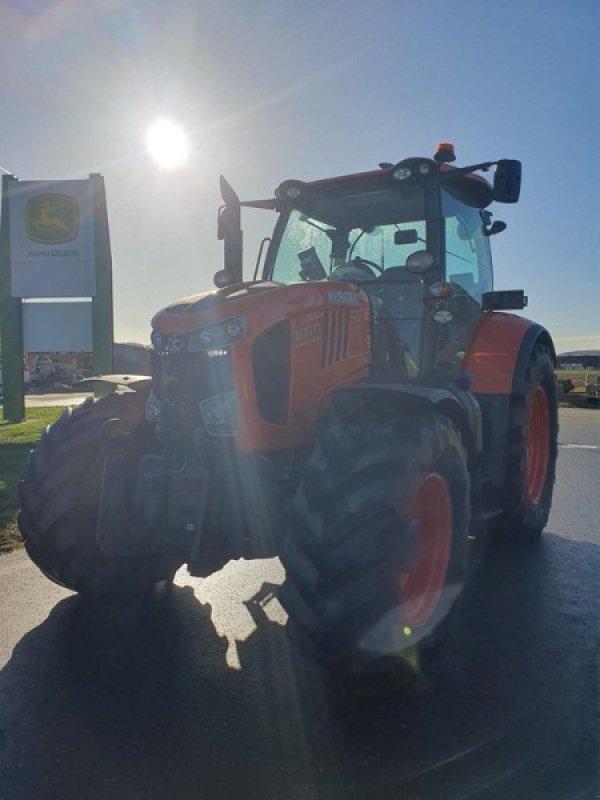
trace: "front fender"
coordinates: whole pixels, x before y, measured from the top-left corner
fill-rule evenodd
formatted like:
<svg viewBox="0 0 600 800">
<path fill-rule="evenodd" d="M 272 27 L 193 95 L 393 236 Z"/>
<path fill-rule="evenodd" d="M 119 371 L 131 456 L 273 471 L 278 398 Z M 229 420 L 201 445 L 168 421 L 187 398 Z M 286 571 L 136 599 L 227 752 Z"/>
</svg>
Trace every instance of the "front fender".
<svg viewBox="0 0 600 800">
<path fill-rule="evenodd" d="M 408 384 L 394 384 L 371 382 L 364 382 L 338 388 L 332 394 L 333 400 L 345 396 L 362 397 L 368 402 L 372 402 L 376 407 L 381 405 L 382 401 L 389 399 L 397 401 L 400 407 L 408 409 L 417 407 L 435 409 L 451 419 L 461 433 L 466 448 L 474 456 L 481 452 L 483 442 L 481 413 L 478 401 L 470 392 L 442 388 Z"/>
</svg>

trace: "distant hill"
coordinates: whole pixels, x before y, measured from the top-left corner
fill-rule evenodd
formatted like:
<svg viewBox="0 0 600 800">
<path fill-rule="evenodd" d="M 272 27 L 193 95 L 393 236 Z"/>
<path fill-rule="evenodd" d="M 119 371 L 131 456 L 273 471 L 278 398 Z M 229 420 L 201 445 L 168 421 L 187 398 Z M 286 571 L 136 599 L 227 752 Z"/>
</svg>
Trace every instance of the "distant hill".
<svg viewBox="0 0 600 800">
<path fill-rule="evenodd" d="M 559 369 L 600 369 L 600 350 L 594 350 L 583 350 L 563 352 L 557 355 L 557 365 Z"/>
<path fill-rule="evenodd" d="M 151 347 L 135 343 L 114 343 L 113 348 L 113 369 L 116 374 L 133 374 L 150 375 L 150 359 Z"/>
<path fill-rule="evenodd" d="M 600 350 L 596 349 L 592 349 L 590 350 L 585 350 L 569 351 L 562 353 L 558 354 L 558 357 L 564 357 L 587 356 L 600 356 Z"/>
</svg>

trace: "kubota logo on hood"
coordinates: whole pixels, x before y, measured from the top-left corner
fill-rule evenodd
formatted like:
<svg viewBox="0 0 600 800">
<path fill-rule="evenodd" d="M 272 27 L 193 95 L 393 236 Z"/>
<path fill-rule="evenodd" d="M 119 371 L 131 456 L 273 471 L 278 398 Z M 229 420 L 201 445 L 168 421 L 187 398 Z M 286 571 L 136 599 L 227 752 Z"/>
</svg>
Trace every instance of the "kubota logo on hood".
<svg viewBox="0 0 600 800">
<path fill-rule="evenodd" d="M 331 304 L 342 305 L 353 305 L 358 302 L 358 298 L 355 292 L 347 290 L 331 290 L 327 292 L 328 300 Z"/>
<path fill-rule="evenodd" d="M 75 239 L 79 233 L 80 217 L 77 201 L 72 197 L 60 194 L 43 194 L 28 199 L 25 212 L 25 222 L 27 234 L 30 240 L 44 244 L 61 244 Z"/>
</svg>

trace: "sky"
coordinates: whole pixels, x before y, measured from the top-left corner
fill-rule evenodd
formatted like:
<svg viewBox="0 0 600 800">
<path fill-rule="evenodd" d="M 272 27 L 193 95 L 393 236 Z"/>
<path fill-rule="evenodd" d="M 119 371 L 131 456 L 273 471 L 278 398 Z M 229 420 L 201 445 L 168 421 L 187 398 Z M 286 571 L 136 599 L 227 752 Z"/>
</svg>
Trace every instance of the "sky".
<svg viewBox="0 0 600 800">
<path fill-rule="evenodd" d="M 212 288 L 212 276 L 222 265 L 222 244 L 216 240 L 216 212 L 220 202 L 218 175 L 224 173 L 243 199 L 269 197 L 284 178 L 312 179 L 375 168 L 380 161 L 396 162 L 408 156 L 432 156 L 439 141 L 455 143 L 458 165 L 514 157 L 524 162 L 521 201 L 516 205 L 493 207 L 496 217 L 508 223 L 508 230 L 492 239 L 496 288 L 523 288 L 530 299 L 526 315 L 549 328 L 559 351 L 600 347 L 599 51 L 600 5 L 596 0 L 362 0 L 47 0 L 0 1 L 0 166 L 23 180 L 84 178 L 93 171 L 105 177 L 113 261 L 116 341 L 148 342 L 152 314 L 178 297 Z M 190 158 L 180 169 L 162 170 L 146 154 L 145 133 L 156 117 L 169 117 L 183 126 L 190 138 Z M 246 218 L 245 270 L 252 274 L 259 240 L 273 228 L 273 213 L 249 211 Z"/>
</svg>

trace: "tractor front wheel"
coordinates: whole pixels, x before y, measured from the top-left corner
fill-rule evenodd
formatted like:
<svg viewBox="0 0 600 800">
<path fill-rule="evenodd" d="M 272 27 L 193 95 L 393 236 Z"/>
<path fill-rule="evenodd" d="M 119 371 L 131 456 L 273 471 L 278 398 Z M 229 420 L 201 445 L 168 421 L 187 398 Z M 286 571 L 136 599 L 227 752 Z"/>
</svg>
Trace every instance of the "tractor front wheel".
<svg viewBox="0 0 600 800">
<path fill-rule="evenodd" d="M 293 629 L 328 661 L 339 665 L 381 667 L 409 651 L 423 653 L 437 637 L 461 593 L 466 574 L 470 505 L 467 459 L 458 431 L 448 419 L 436 413 L 413 412 L 395 417 L 362 409 L 340 407 L 323 421 L 293 504 L 288 535 L 281 556 L 288 577 L 280 593 Z"/>
<path fill-rule="evenodd" d="M 47 577 L 66 588 L 90 595 L 102 595 L 130 593 L 143 594 L 158 581 L 170 578 L 183 559 L 172 553 L 158 551 L 152 543 L 137 543 L 128 557 L 112 557 L 104 552 L 97 539 L 96 531 L 103 477 L 104 457 L 101 442 L 102 428 L 118 418 L 122 439 L 119 455 L 119 465 L 123 479 L 123 495 L 129 505 L 134 494 L 137 466 L 140 456 L 152 446 L 144 421 L 145 395 L 132 392 L 123 394 L 113 394 L 96 401 L 89 400 L 79 407 L 65 410 L 59 419 L 43 432 L 39 445 L 31 454 L 19 495 L 21 509 L 17 520 L 29 556 Z M 133 512 L 128 508 L 127 523 L 110 532 L 115 539 L 128 543 L 134 523 Z"/>
</svg>

